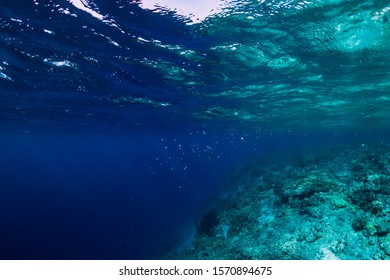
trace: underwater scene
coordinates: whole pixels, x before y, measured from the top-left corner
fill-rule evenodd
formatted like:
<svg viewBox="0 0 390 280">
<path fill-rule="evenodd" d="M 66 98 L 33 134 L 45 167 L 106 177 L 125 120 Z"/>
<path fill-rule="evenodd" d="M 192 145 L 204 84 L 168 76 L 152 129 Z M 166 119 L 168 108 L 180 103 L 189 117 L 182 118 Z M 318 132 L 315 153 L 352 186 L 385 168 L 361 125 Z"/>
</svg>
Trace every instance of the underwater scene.
<svg viewBox="0 0 390 280">
<path fill-rule="evenodd" d="M 390 2 L 383 0 L 133 0 L 0 0 L 0 259 L 78 259 L 100 259 L 275 260 L 390 260 Z"/>
</svg>

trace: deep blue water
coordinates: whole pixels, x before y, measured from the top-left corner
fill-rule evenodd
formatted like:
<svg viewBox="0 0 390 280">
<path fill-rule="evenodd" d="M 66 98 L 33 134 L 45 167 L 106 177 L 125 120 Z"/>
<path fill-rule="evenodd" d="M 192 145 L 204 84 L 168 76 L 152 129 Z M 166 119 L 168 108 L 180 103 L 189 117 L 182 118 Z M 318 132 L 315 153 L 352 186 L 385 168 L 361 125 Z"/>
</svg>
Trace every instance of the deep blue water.
<svg viewBox="0 0 390 280">
<path fill-rule="evenodd" d="M 7 136 L 2 139 L 1 167 L 1 254 L 2 258 L 77 258 L 103 259 L 156 257 L 175 244 L 181 236 L 180 231 L 191 225 L 191 220 L 195 219 L 217 188 L 226 170 L 232 167 L 230 163 L 237 155 L 226 153 L 229 148 L 221 148 L 210 152 L 207 147 L 208 138 L 199 136 L 189 137 L 150 133 L 138 133 L 130 135 L 126 134 L 114 135 L 87 135 Z M 227 162 L 217 159 L 213 152 L 221 155 Z M 180 141 L 182 148 L 178 149 L 175 141 Z"/>
<path fill-rule="evenodd" d="M 2 0 L 0 9 L 0 259 L 141 259 L 160 258 L 185 240 L 209 205 L 229 188 L 229 177 L 244 163 L 253 158 L 283 151 L 305 153 L 309 148 L 340 143 L 387 142 L 390 116 L 389 73 L 390 26 L 388 22 L 390 7 L 383 1 L 363 1 L 357 5 L 352 1 L 219 1 L 228 7 L 200 22 L 192 22 L 193 18 L 175 13 L 172 8 L 145 9 L 140 1 L 65 1 L 12 1 Z"/>
</svg>

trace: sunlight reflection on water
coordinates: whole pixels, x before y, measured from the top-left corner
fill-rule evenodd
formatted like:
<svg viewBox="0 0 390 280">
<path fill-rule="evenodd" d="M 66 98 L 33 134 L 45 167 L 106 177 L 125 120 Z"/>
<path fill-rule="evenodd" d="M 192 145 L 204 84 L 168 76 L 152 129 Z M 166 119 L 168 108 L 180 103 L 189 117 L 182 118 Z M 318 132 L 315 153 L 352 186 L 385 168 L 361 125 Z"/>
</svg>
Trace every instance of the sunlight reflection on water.
<svg viewBox="0 0 390 280">
<path fill-rule="evenodd" d="M 223 8 L 227 5 L 226 1 L 218 0 L 199 0 L 197 1 L 189 0 L 143 0 L 140 2 L 140 6 L 144 9 L 153 10 L 160 8 L 163 8 L 174 11 L 179 14 L 183 16 L 187 17 L 191 20 L 190 24 L 198 23 L 203 21 L 206 18 L 222 11 Z"/>
</svg>

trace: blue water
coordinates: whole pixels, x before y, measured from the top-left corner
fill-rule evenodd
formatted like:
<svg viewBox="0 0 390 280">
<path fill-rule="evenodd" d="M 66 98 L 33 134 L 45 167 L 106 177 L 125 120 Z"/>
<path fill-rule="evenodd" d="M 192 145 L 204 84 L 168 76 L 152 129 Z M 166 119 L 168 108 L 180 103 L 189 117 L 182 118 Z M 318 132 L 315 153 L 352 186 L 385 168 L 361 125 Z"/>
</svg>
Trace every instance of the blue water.
<svg viewBox="0 0 390 280">
<path fill-rule="evenodd" d="M 229 187 L 229 177 L 248 160 L 282 151 L 298 151 L 304 153 L 309 148 L 338 143 L 388 142 L 390 102 L 388 76 L 390 36 L 386 3 L 365 3 L 353 5 L 352 1 L 330 1 L 326 4 L 319 1 L 259 1 L 219 1 L 229 7 L 201 21 L 175 12 L 173 7 L 146 9 L 140 1 L 65 1 L 12 1 L 2 0 L 0 9 L 0 259 L 143 259 L 160 258 L 187 239 L 201 216 Z M 356 14 L 351 20 L 350 9 Z"/>
</svg>

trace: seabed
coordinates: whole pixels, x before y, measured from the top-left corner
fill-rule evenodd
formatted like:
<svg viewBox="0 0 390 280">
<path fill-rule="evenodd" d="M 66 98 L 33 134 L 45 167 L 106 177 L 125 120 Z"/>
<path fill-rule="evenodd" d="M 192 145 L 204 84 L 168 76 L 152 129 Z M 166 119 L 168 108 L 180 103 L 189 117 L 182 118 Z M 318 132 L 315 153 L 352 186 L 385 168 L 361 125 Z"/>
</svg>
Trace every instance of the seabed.
<svg viewBox="0 0 390 280">
<path fill-rule="evenodd" d="M 272 158 L 256 160 L 249 163 L 238 171 L 231 180 L 230 193 L 219 200 L 203 215 L 198 224 L 195 235 L 189 244 L 171 253 L 168 258 L 183 259 L 236 259 L 301 260 L 344 259 L 353 260 L 390 259 L 390 148 L 385 145 L 368 145 L 360 144 L 353 147 L 341 145 L 308 154 L 298 155 L 279 155 Z"/>
</svg>

